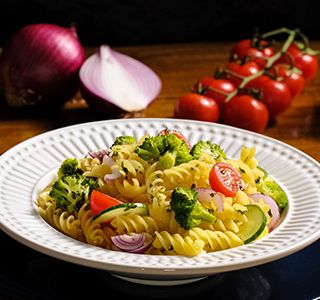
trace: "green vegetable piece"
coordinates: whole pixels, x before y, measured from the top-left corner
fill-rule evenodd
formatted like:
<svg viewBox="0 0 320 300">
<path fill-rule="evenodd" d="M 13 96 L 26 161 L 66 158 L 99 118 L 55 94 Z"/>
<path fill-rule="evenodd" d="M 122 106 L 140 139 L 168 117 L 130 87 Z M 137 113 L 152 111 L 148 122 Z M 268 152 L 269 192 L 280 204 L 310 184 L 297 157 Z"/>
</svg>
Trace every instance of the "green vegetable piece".
<svg viewBox="0 0 320 300">
<path fill-rule="evenodd" d="M 209 154 L 210 155 L 216 160 L 220 158 L 227 158 L 226 154 L 220 146 L 209 141 L 199 141 L 193 146 L 191 150 L 191 154 L 193 155 L 194 159 L 199 159 L 202 154 L 205 153 Z"/>
<path fill-rule="evenodd" d="M 65 175 L 57 179 L 54 183 L 49 194 L 49 196 L 55 199 L 57 207 L 72 213 L 79 210 L 80 208 L 85 202 L 89 202 L 89 197 L 92 190 L 98 187 L 96 180 L 85 176 L 80 174 L 73 174 L 71 175 Z"/>
<path fill-rule="evenodd" d="M 82 174 L 83 172 L 80 168 L 80 164 L 77 158 L 67 158 L 69 159 L 65 159 L 60 166 L 59 170 L 58 171 L 58 176 L 60 177 L 68 175 L 78 174 Z"/>
<path fill-rule="evenodd" d="M 209 223 L 213 223 L 217 218 L 201 205 L 201 204 L 198 200 L 198 192 L 194 189 L 187 188 L 183 187 L 177 187 L 172 191 L 171 208 L 175 214 L 175 218 L 181 227 L 188 229 L 195 227 L 200 225 L 203 220 Z"/>
<path fill-rule="evenodd" d="M 115 140 L 111 147 L 115 146 L 116 145 L 126 145 L 133 144 L 137 141 L 136 140 L 133 136 L 117 136 Z"/>
<path fill-rule="evenodd" d="M 236 234 L 245 242 L 243 243 L 247 244 L 257 239 L 262 233 L 267 223 L 267 219 L 264 213 L 259 206 L 255 205 L 246 205 L 247 211 L 245 214 L 248 220 L 248 221 L 239 227 L 239 232 Z"/>
<path fill-rule="evenodd" d="M 266 195 L 273 199 L 274 199 L 278 206 L 280 212 L 285 208 L 287 207 L 288 203 L 288 198 L 285 192 L 275 180 L 269 176 L 265 176 L 267 177 L 261 179 L 257 185 L 257 190 L 261 193 Z"/>
<path fill-rule="evenodd" d="M 187 144 L 186 142 L 180 139 L 174 134 L 170 133 L 164 135 L 160 134 L 156 136 L 151 137 L 147 137 L 142 144 L 135 151 L 141 158 L 147 161 L 159 161 L 160 166 L 163 170 L 178 165 L 182 163 L 188 162 L 193 159 Z"/>
</svg>

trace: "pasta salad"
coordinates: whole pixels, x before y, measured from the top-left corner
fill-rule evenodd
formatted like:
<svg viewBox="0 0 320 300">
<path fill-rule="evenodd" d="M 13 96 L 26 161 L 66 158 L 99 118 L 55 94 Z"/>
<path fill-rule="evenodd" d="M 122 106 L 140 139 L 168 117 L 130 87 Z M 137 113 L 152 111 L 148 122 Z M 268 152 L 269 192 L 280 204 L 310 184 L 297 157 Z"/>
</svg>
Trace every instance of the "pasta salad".
<svg viewBox="0 0 320 300">
<path fill-rule="evenodd" d="M 90 151 L 84 158 L 71 157 L 64 160 L 59 167 L 55 179 L 39 193 L 37 201 L 40 216 L 54 228 L 73 238 L 86 243 L 111 250 L 154 255 L 177 255 L 194 256 L 204 253 L 228 249 L 250 243 L 265 236 L 279 225 L 281 212 L 288 206 L 287 195 L 277 182 L 263 169 L 259 166 L 255 157 L 256 148 L 243 146 L 237 158 L 229 158 L 221 147 L 211 141 L 201 140 L 191 145 L 182 133 L 174 130 L 164 129 L 154 136 L 146 135 L 137 140 L 132 136 L 119 136 L 109 148 Z"/>
</svg>

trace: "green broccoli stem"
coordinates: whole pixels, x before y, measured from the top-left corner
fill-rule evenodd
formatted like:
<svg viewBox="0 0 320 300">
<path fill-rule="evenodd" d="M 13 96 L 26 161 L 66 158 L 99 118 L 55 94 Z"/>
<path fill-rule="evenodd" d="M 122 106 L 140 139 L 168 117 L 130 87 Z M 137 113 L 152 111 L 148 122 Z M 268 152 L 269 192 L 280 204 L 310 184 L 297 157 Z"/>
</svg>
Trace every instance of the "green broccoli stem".
<svg viewBox="0 0 320 300">
<path fill-rule="evenodd" d="M 216 219 L 216 217 L 208 211 L 202 207 L 200 203 L 196 203 L 196 204 L 193 211 L 192 212 L 192 218 L 208 222 L 209 223 L 213 223 Z"/>
<path fill-rule="evenodd" d="M 161 169 L 168 169 L 174 166 L 175 166 L 177 153 L 176 152 L 170 152 L 168 151 L 163 154 L 164 155 L 159 156 L 159 162 Z"/>
</svg>

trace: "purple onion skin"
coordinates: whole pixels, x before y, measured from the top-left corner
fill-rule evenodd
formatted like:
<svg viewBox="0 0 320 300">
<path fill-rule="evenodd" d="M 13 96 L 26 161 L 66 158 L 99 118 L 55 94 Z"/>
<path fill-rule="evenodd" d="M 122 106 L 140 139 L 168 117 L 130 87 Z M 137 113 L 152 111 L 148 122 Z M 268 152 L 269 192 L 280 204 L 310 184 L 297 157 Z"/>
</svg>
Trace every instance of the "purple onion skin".
<svg viewBox="0 0 320 300">
<path fill-rule="evenodd" d="M 79 79 L 78 73 L 80 68 L 86 57 L 85 51 L 78 38 L 74 28 L 66 28 L 51 24 L 32 24 L 24 27 L 17 31 L 8 41 L 4 47 L 0 62 L 0 77 L 5 98 L 10 107 L 20 107 L 44 105 L 61 105 L 72 98 L 78 89 Z"/>
</svg>

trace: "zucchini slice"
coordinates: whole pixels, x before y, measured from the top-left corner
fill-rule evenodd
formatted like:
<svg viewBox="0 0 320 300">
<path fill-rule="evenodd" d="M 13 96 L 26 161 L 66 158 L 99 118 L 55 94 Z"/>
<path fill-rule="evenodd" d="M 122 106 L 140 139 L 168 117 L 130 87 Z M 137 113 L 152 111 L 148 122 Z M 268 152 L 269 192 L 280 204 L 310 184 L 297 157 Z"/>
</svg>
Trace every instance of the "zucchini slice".
<svg viewBox="0 0 320 300">
<path fill-rule="evenodd" d="M 267 219 L 264 213 L 259 206 L 252 204 L 248 205 L 246 205 L 247 209 L 246 216 L 248 219 L 248 221 L 239 227 L 239 232 L 236 234 L 245 242 L 243 243 L 247 244 L 253 241 L 258 238 L 265 228 L 265 227 L 267 223 Z"/>
<path fill-rule="evenodd" d="M 116 205 L 108 208 L 102 211 L 98 214 L 93 217 L 93 221 L 94 220 L 100 223 L 111 221 L 114 218 L 118 216 L 130 213 L 135 214 L 141 215 L 142 216 L 147 215 L 149 214 L 147 205 L 143 203 L 121 203 L 123 204 Z"/>
</svg>

